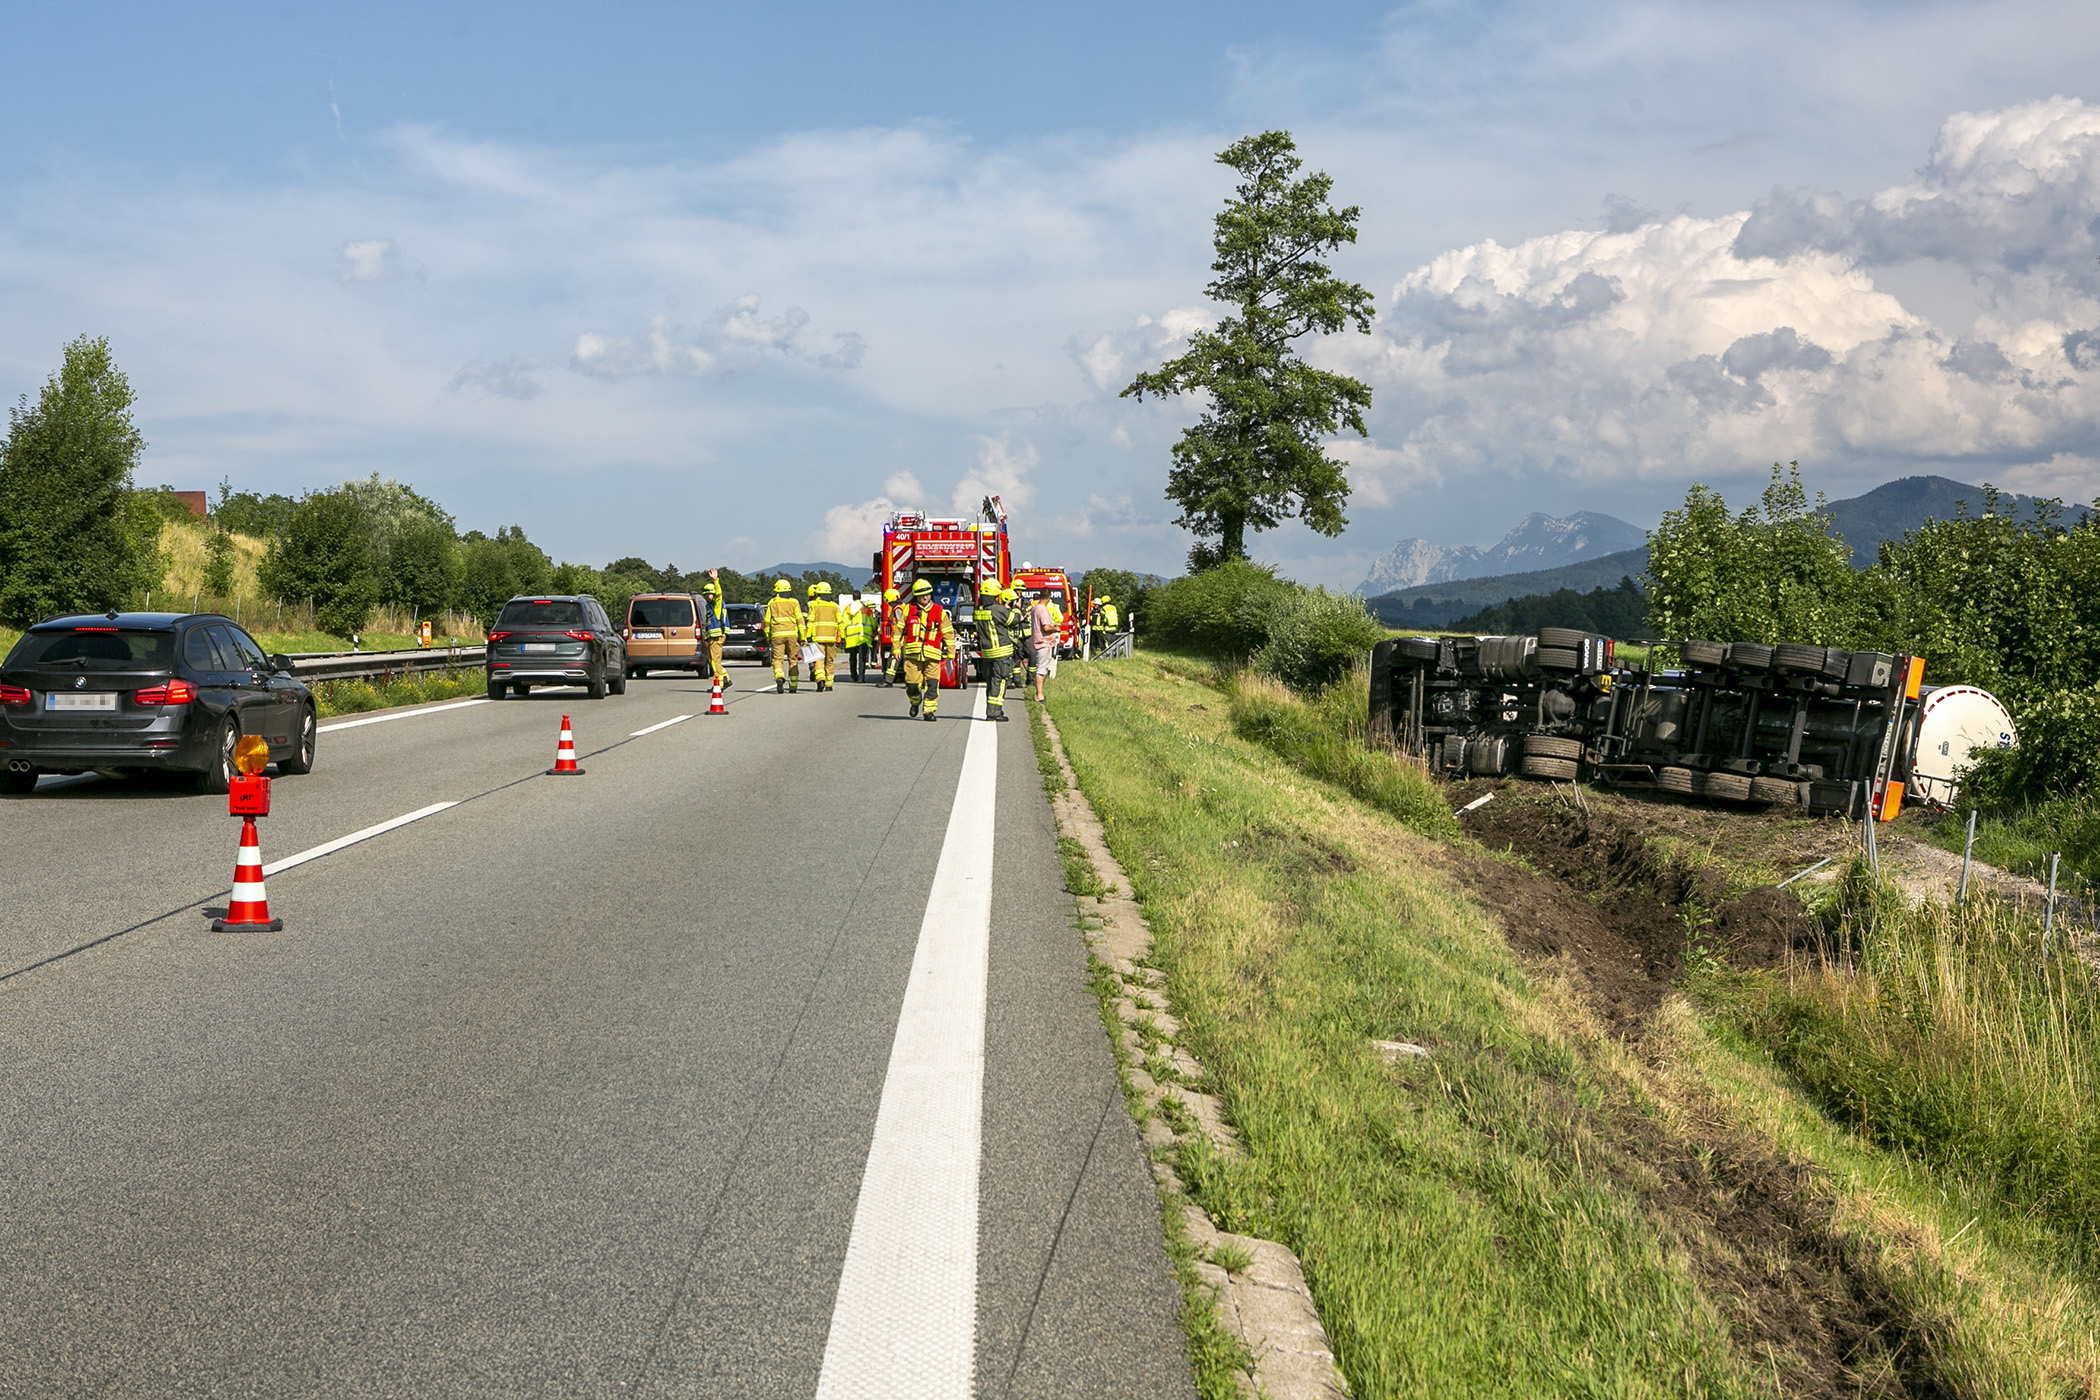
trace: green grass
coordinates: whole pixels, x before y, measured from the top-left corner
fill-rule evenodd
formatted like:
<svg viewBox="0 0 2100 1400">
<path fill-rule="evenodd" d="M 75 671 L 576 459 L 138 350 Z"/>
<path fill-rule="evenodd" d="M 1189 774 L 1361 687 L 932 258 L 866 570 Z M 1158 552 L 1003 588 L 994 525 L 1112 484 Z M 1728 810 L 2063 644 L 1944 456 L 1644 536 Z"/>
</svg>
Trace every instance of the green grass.
<svg viewBox="0 0 2100 1400">
<path fill-rule="evenodd" d="M 1739 1283 L 1763 1270 L 1788 1279 L 1818 1240 L 1873 1297 L 1893 1351 L 1850 1354 L 1851 1385 L 1874 1391 L 1873 1366 L 1897 1366 L 1912 1393 L 1994 1396 L 2092 1394 L 2100 1383 L 2100 1311 L 2091 1282 L 2048 1220 L 2089 1210 L 2083 1195 L 2051 1196 L 2082 1176 L 2032 1164 L 2022 1187 L 2007 1171 L 2042 1130 L 2087 1131 L 2070 1106 L 2097 1049 L 2032 1000 L 2022 1032 L 1930 1020 L 1970 997 L 1999 998 L 1979 977 L 1888 1004 L 1887 980 L 1818 1002 L 1814 968 L 1751 975 L 1702 958 L 1633 1048 L 1607 1035 L 1562 967 L 1520 968 L 1495 924 L 1454 886 L 1451 847 L 1423 835 L 1417 774 L 1363 769 L 1319 737 L 1352 722 L 1354 695 L 1308 701 L 1231 682 L 1186 660 L 1141 657 L 1070 670 L 1050 699 L 1073 765 L 1146 912 L 1184 1036 L 1241 1135 L 1245 1152 L 1227 1157 L 1198 1139 L 1176 1163 L 1198 1201 L 1226 1230 L 1281 1239 L 1299 1254 L 1354 1396 L 1795 1394 L 1821 1365 L 1777 1332 Z M 1899 1037 L 1903 1025 L 1948 1042 L 1929 1095 L 2010 1070 L 1983 1066 L 2031 1042 L 2030 1066 L 2082 1056 L 2051 1096 L 1994 1143 L 1991 1163 L 1963 1167 L 1944 1123 L 1924 1124 L 1940 1155 L 1873 1133 L 1921 1097 L 1903 1085 L 1922 1042 Z M 1796 1220 L 1765 1246 L 1715 1232 L 1712 1210 L 1655 1190 L 1658 1163 L 1741 1161 L 1807 1174 L 1772 1198 Z M 1827 1081 L 1794 1077 L 1812 1066 L 1783 1028 L 1811 1024 L 1801 998 L 1825 1027 Z M 1997 1093 L 1974 1100 L 1965 1132 L 1990 1134 L 2007 1104 Z M 1433 1055 L 1386 1065 L 1368 1040 L 1413 1040 Z M 2039 983 L 2067 1007 L 2066 977 Z"/>
<path fill-rule="evenodd" d="M 2089 798 L 2055 798 L 2014 812 L 1979 814 L 1974 855 L 1977 860 L 2046 882 L 2051 853 L 2062 853 L 2059 880 L 2065 889 L 2088 898 L 2100 885 L 2100 804 Z M 1925 828 L 1926 839 L 1945 849 L 1960 853 L 1966 840 L 1966 813 L 1948 812 Z"/>
<path fill-rule="evenodd" d="M 321 718 L 435 701 L 483 693 L 486 684 L 484 672 L 478 669 L 461 669 L 395 677 L 382 682 L 363 679 L 323 680 L 312 684 Z"/>
</svg>

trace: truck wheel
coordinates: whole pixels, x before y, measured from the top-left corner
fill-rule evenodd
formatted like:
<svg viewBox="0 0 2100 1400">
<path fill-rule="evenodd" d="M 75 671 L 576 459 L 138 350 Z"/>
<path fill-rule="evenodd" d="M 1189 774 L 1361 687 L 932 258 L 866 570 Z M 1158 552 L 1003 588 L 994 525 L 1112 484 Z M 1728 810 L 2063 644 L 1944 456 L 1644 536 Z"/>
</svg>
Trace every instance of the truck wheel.
<svg viewBox="0 0 2100 1400">
<path fill-rule="evenodd" d="M 1694 795 L 1696 791 L 1696 776 L 1693 770 L 1672 766 L 1665 766 L 1657 774 L 1657 786 L 1661 790 L 1688 796 Z"/>
<path fill-rule="evenodd" d="M 1578 760 L 1582 757 L 1583 745 L 1578 740 L 1542 735 L 1526 735 L 1523 742 L 1524 754 L 1528 757 L 1539 757 L 1570 760 Z"/>
<path fill-rule="evenodd" d="M 1774 669 L 1785 672 L 1819 676 L 1826 662 L 1827 648 L 1797 644 L 1780 644 L 1774 648 L 1772 660 Z"/>
<path fill-rule="evenodd" d="M 1780 805 L 1797 805 L 1799 800 L 1799 784 L 1795 780 L 1761 776 L 1751 779 L 1750 790 L 1750 800 Z"/>
<path fill-rule="evenodd" d="M 1727 648 L 1725 644 L 1711 641 L 1684 641 L 1679 648 L 1686 665 L 1697 667 L 1718 667 L 1726 660 Z"/>
<path fill-rule="evenodd" d="M 1738 670 L 1756 672 L 1769 670 L 1772 664 L 1774 648 L 1768 645 L 1748 642 L 1736 642 L 1727 647 L 1727 663 Z"/>
<path fill-rule="evenodd" d="M 1586 641 L 1593 635 L 1576 629 L 1552 627 L 1538 629 L 1537 635 L 1538 645 L 1541 649 L 1551 648 L 1579 651 Z"/>
<path fill-rule="evenodd" d="M 1538 666 L 1542 670 L 1567 671 L 1572 672 L 1579 668 L 1580 652 L 1574 649 L 1540 646 L 1535 653 Z"/>
<path fill-rule="evenodd" d="M 1411 660 L 1423 662 L 1435 662 L 1440 656 L 1440 644 L 1433 639 L 1416 637 L 1397 639 L 1394 645 L 1395 653 Z"/>
<path fill-rule="evenodd" d="M 1533 778 L 1572 781 L 1577 778 L 1578 766 L 1574 760 L 1528 756 L 1523 759 L 1522 770 L 1524 776 Z"/>
<path fill-rule="evenodd" d="M 1711 799 L 1727 801 L 1746 801 L 1750 799 L 1752 790 L 1752 780 L 1744 775 L 1722 772 L 1711 772 L 1703 775 L 1699 785 L 1699 792 L 1701 796 Z"/>
</svg>

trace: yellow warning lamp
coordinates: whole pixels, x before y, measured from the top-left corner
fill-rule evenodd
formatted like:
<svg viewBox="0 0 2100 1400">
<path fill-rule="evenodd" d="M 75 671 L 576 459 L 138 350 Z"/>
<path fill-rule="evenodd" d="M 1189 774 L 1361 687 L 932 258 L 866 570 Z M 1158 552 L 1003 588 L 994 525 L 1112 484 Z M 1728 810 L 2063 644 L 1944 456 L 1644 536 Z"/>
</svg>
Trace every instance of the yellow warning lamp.
<svg viewBox="0 0 2100 1400">
<path fill-rule="evenodd" d="M 268 765 L 270 758 L 268 741 L 260 735 L 248 735 L 239 739 L 235 748 L 235 766 L 243 776 L 254 776 L 260 774 Z"/>
</svg>

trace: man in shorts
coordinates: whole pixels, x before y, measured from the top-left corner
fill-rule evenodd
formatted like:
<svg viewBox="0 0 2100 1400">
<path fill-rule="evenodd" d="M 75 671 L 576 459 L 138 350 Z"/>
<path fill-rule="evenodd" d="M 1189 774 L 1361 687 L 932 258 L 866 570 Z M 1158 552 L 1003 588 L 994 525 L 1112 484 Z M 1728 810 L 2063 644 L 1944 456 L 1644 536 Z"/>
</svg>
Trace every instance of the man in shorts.
<svg viewBox="0 0 2100 1400">
<path fill-rule="evenodd" d="M 1047 600 L 1039 597 L 1032 604 L 1028 613 L 1035 702 L 1042 703 L 1045 676 L 1054 660 L 1059 631 L 1055 615 Z"/>
</svg>

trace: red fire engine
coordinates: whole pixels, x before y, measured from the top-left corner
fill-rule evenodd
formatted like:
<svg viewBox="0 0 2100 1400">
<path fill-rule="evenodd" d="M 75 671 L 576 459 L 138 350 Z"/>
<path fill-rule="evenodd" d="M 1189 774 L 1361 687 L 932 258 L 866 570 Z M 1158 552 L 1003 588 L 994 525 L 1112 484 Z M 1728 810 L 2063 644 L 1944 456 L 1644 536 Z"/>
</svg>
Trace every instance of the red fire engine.
<svg viewBox="0 0 2100 1400">
<path fill-rule="evenodd" d="M 898 511 L 884 527 L 882 548 L 873 559 L 878 589 L 894 588 L 908 602 L 914 582 L 923 576 L 933 585 L 933 599 L 948 610 L 967 654 L 972 650 L 976 599 L 986 587 L 1004 587 L 1012 576 L 1006 513 L 998 496 L 985 497 L 978 519 L 933 518 L 920 511 Z M 881 652 L 887 658 L 894 646 L 890 608 L 884 605 L 880 627 Z M 967 673 L 962 663 L 943 668 L 943 688 L 960 688 Z"/>
<path fill-rule="evenodd" d="M 1021 595 L 1024 609 L 1038 599 L 1052 603 L 1058 610 L 1061 618 L 1057 650 L 1062 655 L 1068 656 L 1077 654 L 1080 616 L 1076 606 L 1076 592 L 1066 572 L 1060 568 L 1036 567 L 1025 563 L 1012 577 L 1012 585 Z"/>
</svg>

